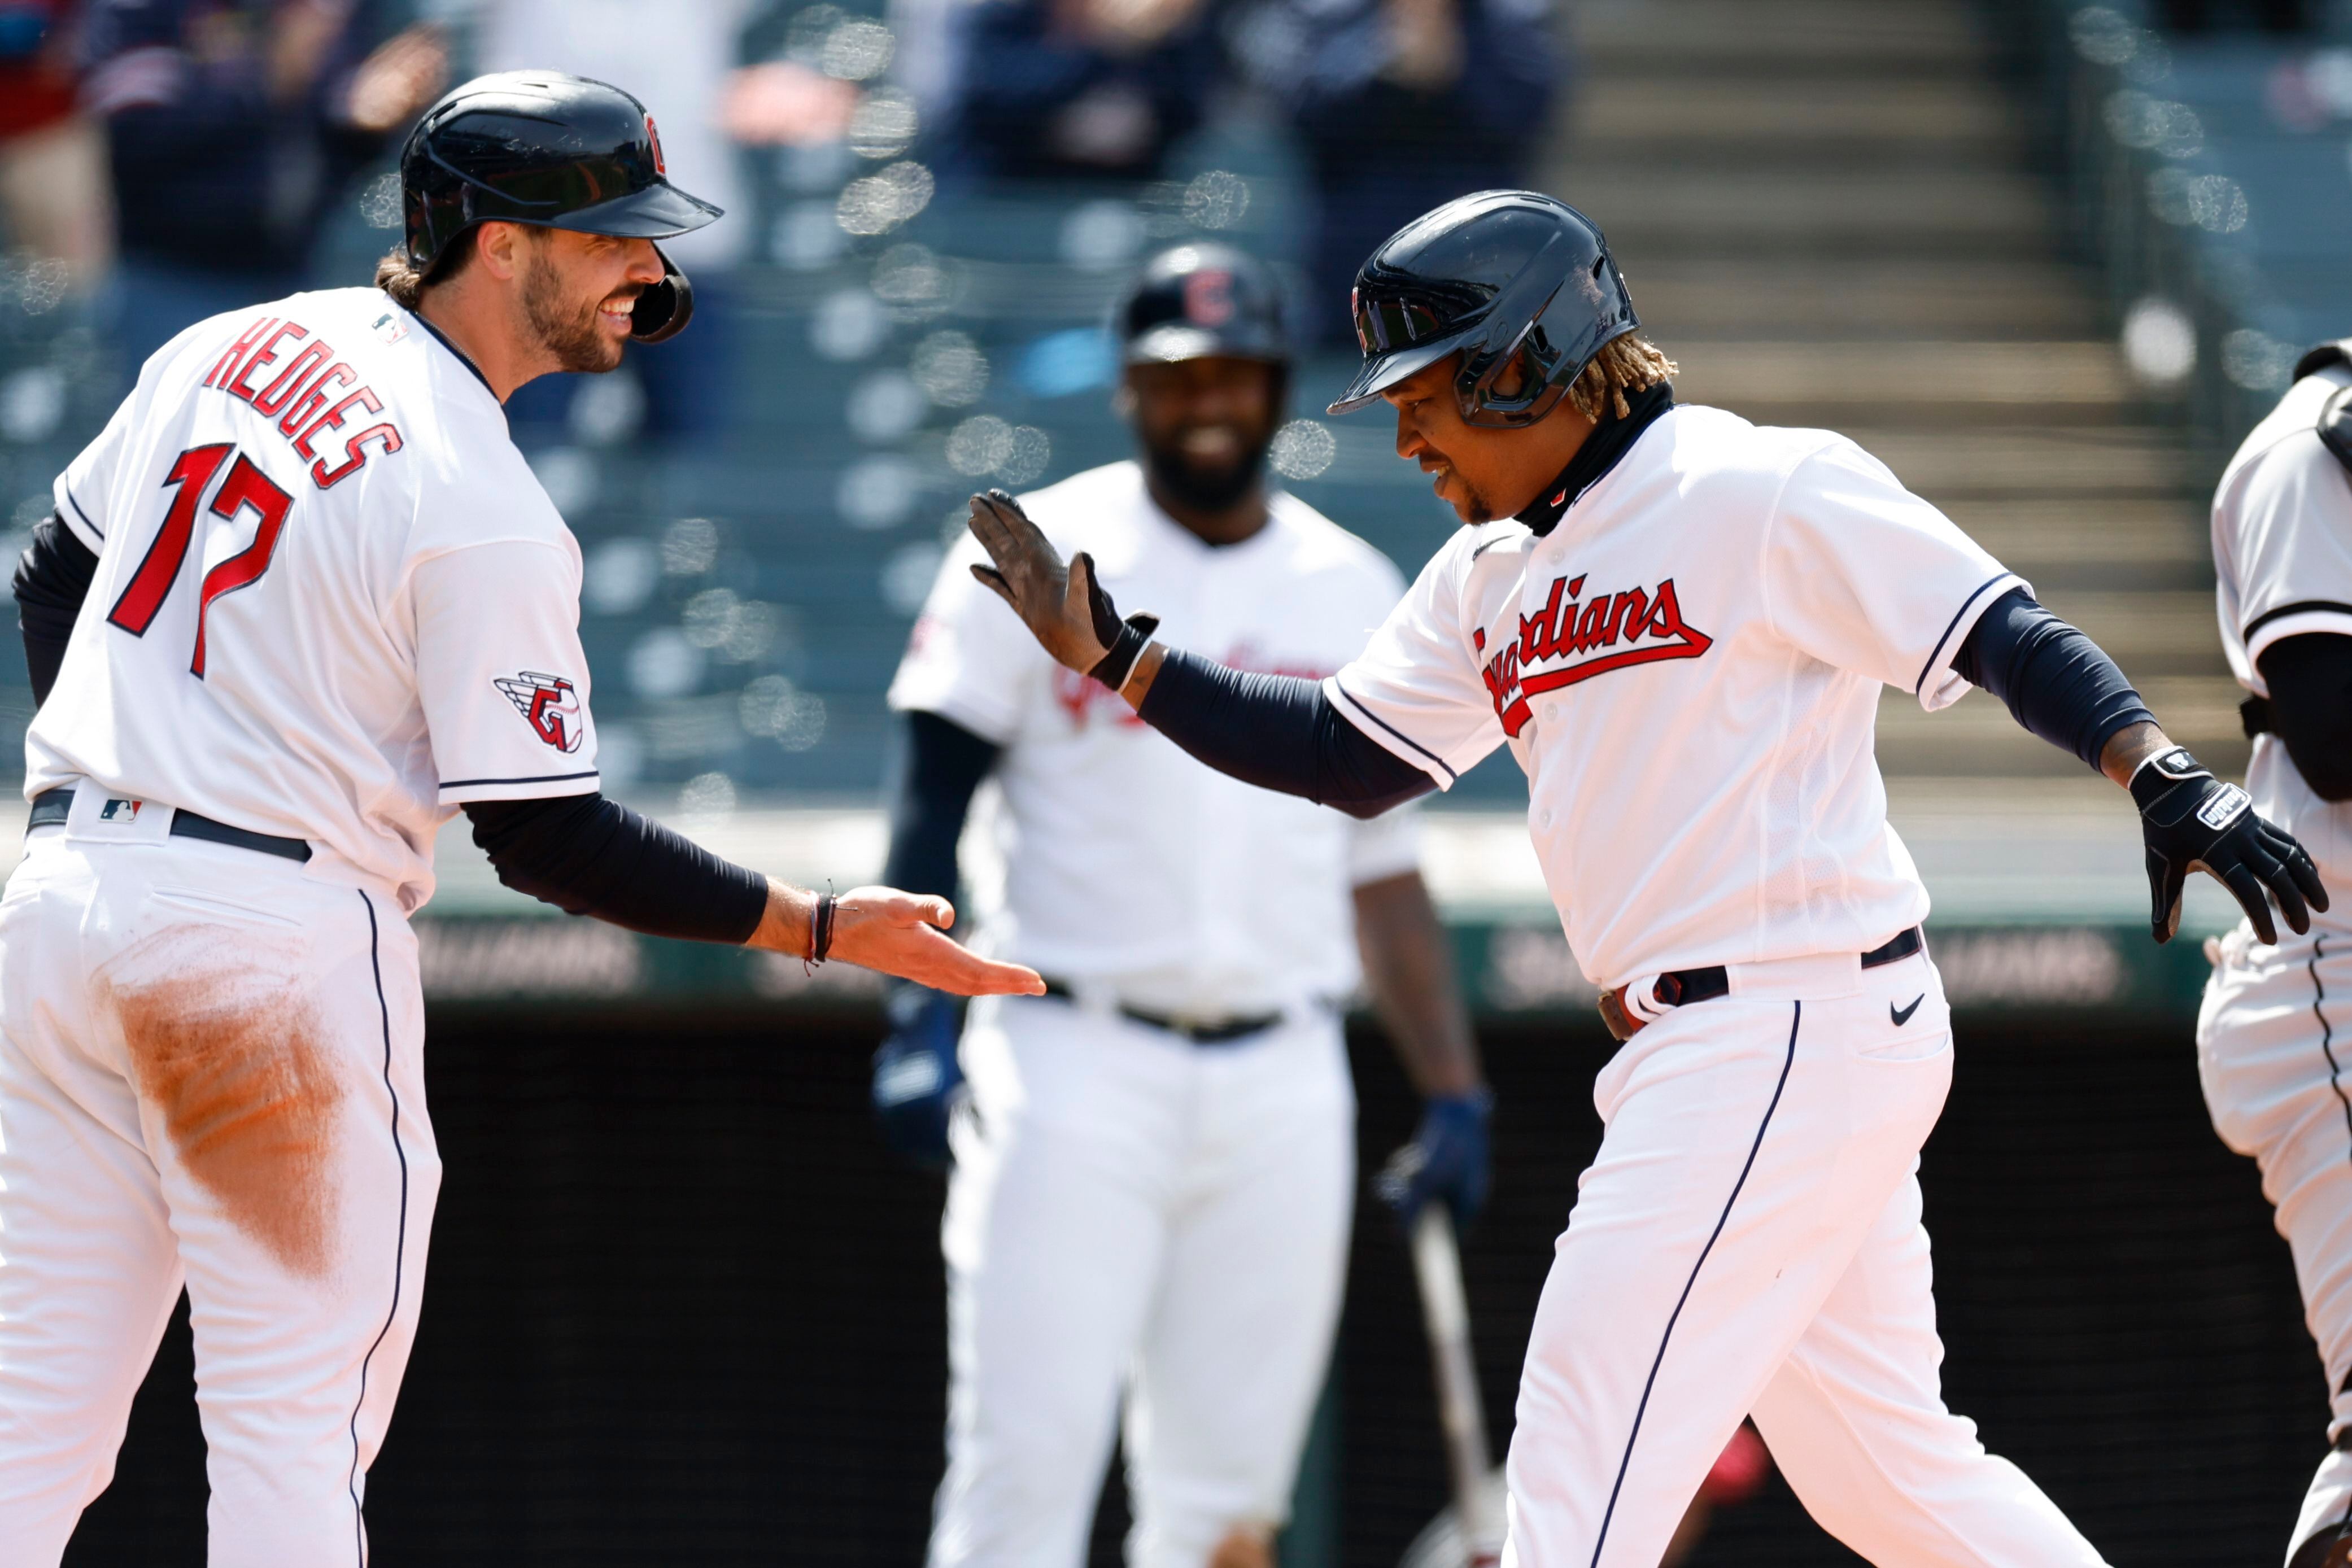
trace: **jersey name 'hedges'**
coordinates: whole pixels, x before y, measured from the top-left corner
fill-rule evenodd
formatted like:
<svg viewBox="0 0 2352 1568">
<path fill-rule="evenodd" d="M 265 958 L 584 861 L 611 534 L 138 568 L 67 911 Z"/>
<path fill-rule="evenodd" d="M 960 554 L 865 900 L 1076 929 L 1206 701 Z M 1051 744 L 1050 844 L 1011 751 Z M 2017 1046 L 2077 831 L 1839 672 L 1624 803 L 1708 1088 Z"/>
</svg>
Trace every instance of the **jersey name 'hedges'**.
<svg viewBox="0 0 2352 1568">
<path fill-rule="evenodd" d="M 263 315 L 251 323 L 219 358 L 200 384 L 246 401 L 260 414 L 277 421 L 277 431 L 286 436 L 320 489 L 331 487 L 363 466 L 369 456 L 364 444 L 374 440 L 385 455 L 399 452 L 404 443 L 396 425 L 385 420 L 360 431 L 344 441 L 344 461 L 332 466 L 312 450 L 320 433 L 341 430 L 354 407 L 372 414 L 382 413 L 383 402 L 368 385 L 352 386 L 356 377 L 349 364 L 337 359 L 332 348 L 291 319 Z M 256 387 L 257 374 L 278 361 L 286 345 L 303 344 L 273 377 Z M 352 389 L 337 398 L 336 392 L 346 386 Z"/>
<path fill-rule="evenodd" d="M 1516 738 L 1529 717 L 1528 696 L 1572 685 L 1617 669 L 1660 660 L 1699 657 L 1712 646 L 1713 638 L 1684 622 L 1673 578 L 1663 580 L 1654 593 L 1638 588 L 1580 601 L 1586 576 L 1554 580 L 1544 607 L 1534 616 L 1519 616 L 1518 635 L 1485 662 L 1482 674 L 1506 735 Z M 1535 673 L 1532 666 L 1567 655 L 1582 655 L 1611 647 L 1619 650 Z M 1486 653 L 1486 632 L 1474 627 L 1471 637 L 1479 653 Z"/>
</svg>

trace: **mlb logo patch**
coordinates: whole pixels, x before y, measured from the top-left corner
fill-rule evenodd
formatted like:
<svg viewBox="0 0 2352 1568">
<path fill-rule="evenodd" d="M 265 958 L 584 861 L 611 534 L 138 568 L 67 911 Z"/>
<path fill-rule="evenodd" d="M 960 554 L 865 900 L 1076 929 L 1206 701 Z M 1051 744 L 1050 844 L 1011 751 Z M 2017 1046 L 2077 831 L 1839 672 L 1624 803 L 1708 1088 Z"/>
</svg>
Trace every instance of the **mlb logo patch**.
<svg viewBox="0 0 2352 1568">
<path fill-rule="evenodd" d="M 136 821 L 144 802 L 139 800 L 108 799 L 104 802 L 100 812 L 100 821 L 108 822 L 129 823 Z"/>
<path fill-rule="evenodd" d="M 394 313 L 385 312 L 370 324 L 383 341 L 388 345 L 399 342 L 408 335 L 408 328 Z"/>
</svg>

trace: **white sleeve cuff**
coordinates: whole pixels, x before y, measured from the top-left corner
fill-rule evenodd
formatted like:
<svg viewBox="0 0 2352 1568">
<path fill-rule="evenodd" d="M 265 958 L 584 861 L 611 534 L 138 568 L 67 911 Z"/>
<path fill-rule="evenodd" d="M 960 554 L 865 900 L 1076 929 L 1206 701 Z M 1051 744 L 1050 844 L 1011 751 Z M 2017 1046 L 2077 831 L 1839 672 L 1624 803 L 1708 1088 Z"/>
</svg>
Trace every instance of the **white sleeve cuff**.
<svg viewBox="0 0 2352 1568">
<path fill-rule="evenodd" d="M 102 553 L 105 536 L 90 520 L 61 481 L 55 489 L 56 509 L 71 533 L 94 554 Z"/>
<path fill-rule="evenodd" d="M 2254 665 L 2269 646 L 2290 637 L 2313 633 L 2352 635 L 2352 605 L 2330 601 L 2313 601 L 2284 604 L 2254 618 L 2246 628 L 2245 639 L 2248 663 Z"/>
<path fill-rule="evenodd" d="M 2023 588 L 2031 594 L 2032 585 L 2012 572 L 2001 571 L 1977 588 L 1960 606 L 1923 668 L 1914 691 L 1924 710 L 1934 713 L 1957 702 L 1969 689 L 1969 683 L 1951 670 L 1952 662 L 1986 610 L 2013 589 Z"/>
<path fill-rule="evenodd" d="M 1344 690 L 1336 675 L 1325 678 L 1321 685 L 1326 696 L 1351 725 L 1393 755 L 1428 775 L 1441 790 L 1450 790 L 1459 775 L 1444 760 L 1397 729 Z"/>
<path fill-rule="evenodd" d="M 600 774 L 595 768 L 538 775 L 464 779 L 443 781 L 438 788 L 438 799 L 443 805 L 459 805 L 488 801 L 508 801 L 573 796 L 596 792 L 600 788 Z"/>
</svg>

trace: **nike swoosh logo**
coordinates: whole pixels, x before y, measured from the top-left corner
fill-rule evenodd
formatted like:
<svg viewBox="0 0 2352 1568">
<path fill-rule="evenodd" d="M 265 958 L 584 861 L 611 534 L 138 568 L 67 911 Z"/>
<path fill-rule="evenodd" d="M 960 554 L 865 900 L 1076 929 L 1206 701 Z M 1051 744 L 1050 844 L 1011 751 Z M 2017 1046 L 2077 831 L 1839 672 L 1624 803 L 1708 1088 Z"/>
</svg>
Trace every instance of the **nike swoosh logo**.
<svg viewBox="0 0 2352 1568">
<path fill-rule="evenodd" d="M 1915 998 L 1913 1002 L 1898 1010 L 1890 1001 L 1889 1008 L 1891 1022 L 1896 1027 L 1901 1027 L 1906 1024 L 1924 1000 L 1924 993 L 1919 997 Z"/>
</svg>

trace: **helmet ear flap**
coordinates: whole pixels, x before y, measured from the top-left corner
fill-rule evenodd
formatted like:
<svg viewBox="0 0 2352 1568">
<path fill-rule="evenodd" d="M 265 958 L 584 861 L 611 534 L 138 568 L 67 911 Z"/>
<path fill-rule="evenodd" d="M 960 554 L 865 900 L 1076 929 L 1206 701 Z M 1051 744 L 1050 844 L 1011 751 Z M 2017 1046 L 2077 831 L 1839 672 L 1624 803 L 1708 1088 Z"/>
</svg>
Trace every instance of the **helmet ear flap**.
<svg viewBox="0 0 2352 1568">
<path fill-rule="evenodd" d="M 1550 414 L 1568 393 L 1572 378 L 1553 380 L 1548 375 L 1539 352 L 1524 341 L 1488 361 L 1475 354 L 1465 355 L 1455 385 L 1457 401 L 1465 423 L 1484 428 L 1514 429 L 1537 423 Z"/>
<path fill-rule="evenodd" d="M 656 249 L 665 267 L 665 278 L 644 290 L 636 298 L 632 311 L 631 340 L 636 343 L 654 344 L 674 338 L 686 328 L 693 312 L 693 291 L 689 279 L 656 245 Z"/>
</svg>

